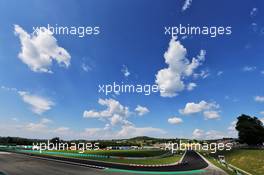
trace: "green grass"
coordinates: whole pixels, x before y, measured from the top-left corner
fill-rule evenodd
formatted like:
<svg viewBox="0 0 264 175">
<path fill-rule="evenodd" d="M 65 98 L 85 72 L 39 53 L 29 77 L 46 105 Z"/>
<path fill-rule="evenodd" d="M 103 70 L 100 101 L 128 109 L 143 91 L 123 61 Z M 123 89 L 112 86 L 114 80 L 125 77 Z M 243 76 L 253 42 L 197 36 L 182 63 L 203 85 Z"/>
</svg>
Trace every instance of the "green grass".
<svg viewBox="0 0 264 175">
<path fill-rule="evenodd" d="M 180 155 L 175 155 L 173 156 L 166 157 L 164 158 L 148 159 L 119 159 L 105 158 L 97 159 L 98 160 L 108 162 L 121 163 L 130 164 L 134 164 L 149 165 L 166 164 L 170 164 L 175 163 L 179 161 L 181 157 Z M 95 158 L 91 158 L 94 160 L 96 160 Z"/>
<path fill-rule="evenodd" d="M 149 157 L 158 156 L 162 155 L 166 153 L 166 151 L 162 150 L 89 150 L 88 152 L 88 150 L 83 153 L 85 154 L 91 154 L 102 155 L 109 156 L 126 157 Z M 74 153 L 78 153 L 81 151 L 62 150 L 64 151 L 59 151 L 57 152 Z M 53 150 L 52 152 L 54 152 Z"/>
<path fill-rule="evenodd" d="M 264 150 L 256 149 L 242 149 L 238 150 L 234 150 L 222 152 L 219 153 L 225 155 L 225 159 L 228 163 L 233 165 L 252 174 L 257 175 L 263 175 L 264 173 Z"/>
<path fill-rule="evenodd" d="M 263 175 L 264 173 L 264 149 L 233 149 L 229 151 L 219 151 L 215 154 L 211 154 L 208 152 L 203 151 L 201 152 L 210 162 L 227 172 L 228 174 L 233 175 L 234 173 L 227 168 L 223 166 L 214 159 L 214 158 L 218 159 L 218 155 L 224 155 L 225 157 L 226 162 L 254 175 Z"/>
<path fill-rule="evenodd" d="M 42 151 L 44 152 L 40 153 L 37 151 L 32 153 L 37 154 L 42 154 L 52 156 L 70 157 L 84 159 L 100 161 L 118 163 L 132 164 L 149 165 L 166 164 L 170 164 L 178 162 L 182 156 L 178 154 L 161 158 L 140 159 L 134 158 L 136 159 L 124 159 L 124 157 L 116 158 L 108 158 L 104 155 L 120 155 L 134 157 L 143 157 L 143 155 L 154 156 L 162 154 L 160 153 L 164 154 L 164 152 L 160 152 L 147 150 L 105 150 L 101 151 L 88 151 L 83 154 L 79 154 L 75 151 L 56 151 L 58 152 L 52 151 L 54 152 L 48 151 Z M 99 156 L 94 156 L 94 155 L 98 155 Z"/>
</svg>

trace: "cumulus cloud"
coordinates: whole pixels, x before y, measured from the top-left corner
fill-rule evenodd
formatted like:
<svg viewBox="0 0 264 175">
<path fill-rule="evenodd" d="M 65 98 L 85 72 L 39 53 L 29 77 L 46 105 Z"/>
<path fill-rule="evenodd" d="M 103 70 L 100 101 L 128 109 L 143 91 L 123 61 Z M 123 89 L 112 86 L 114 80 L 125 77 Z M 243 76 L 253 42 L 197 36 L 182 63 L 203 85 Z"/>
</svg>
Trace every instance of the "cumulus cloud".
<svg viewBox="0 0 264 175">
<path fill-rule="evenodd" d="M 137 108 L 136 106 L 135 110 L 139 116 L 142 116 L 148 113 L 149 111 L 150 110 L 146 107 L 142 107 L 144 106 L 137 105 Z"/>
<path fill-rule="evenodd" d="M 160 93 L 162 97 L 172 97 L 177 96 L 178 92 L 183 91 L 186 87 L 185 82 L 186 78 L 192 76 L 194 73 L 195 69 L 197 69 L 202 63 L 205 59 L 206 50 L 201 50 L 197 58 L 192 58 L 192 62 L 191 60 L 190 62 L 188 58 L 186 58 L 187 54 L 187 51 L 182 44 L 178 41 L 176 37 L 173 37 L 170 42 L 168 50 L 164 53 L 165 63 L 168 64 L 168 67 L 160 70 L 158 72 L 156 75 L 156 79 L 155 81 L 157 85 L 158 85 L 160 89 L 164 89 Z"/>
<path fill-rule="evenodd" d="M 106 106 L 106 109 L 100 111 L 90 110 L 85 110 L 83 114 L 83 118 L 95 118 L 106 122 L 105 128 L 88 128 L 81 134 L 83 137 L 94 138 L 108 138 L 106 139 L 113 138 L 127 138 L 136 136 L 147 135 L 163 134 L 166 132 L 163 130 L 158 128 L 148 127 L 136 127 L 133 123 L 128 120 L 128 117 L 135 113 L 130 111 L 128 107 L 123 105 L 119 101 L 109 98 L 111 99 L 98 99 L 98 103 L 103 106 Z M 136 113 L 141 116 L 149 112 L 148 108 L 138 105 L 135 109 Z"/>
<path fill-rule="evenodd" d="M 114 99 L 110 98 L 111 99 L 99 99 L 98 102 L 101 105 L 106 107 L 106 109 L 104 110 L 99 111 L 93 110 L 85 110 L 83 113 L 83 117 L 86 118 L 95 118 L 100 120 L 107 121 L 113 126 L 118 124 L 125 125 L 132 125 L 132 122 L 128 121 L 127 119 L 133 112 L 132 113 L 129 109 L 129 107 L 123 105 L 118 101 Z M 135 109 L 135 112 L 140 116 L 144 115 L 149 112 L 148 108 L 138 105 L 137 106 Z"/>
<path fill-rule="evenodd" d="M 217 107 L 219 106 L 214 103 L 209 103 L 205 101 L 201 101 L 198 103 L 191 102 L 186 104 L 184 109 L 180 109 L 182 110 L 178 111 L 182 114 L 187 115 L 201 112 L 205 110 L 209 110 L 213 108 L 219 108 Z"/>
<path fill-rule="evenodd" d="M 40 115 L 41 114 L 46 111 L 50 110 L 55 104 L 54 102 L 47 98 L 35 95 L 33 95 L 28 92 L 22 91 L 20 91 L 18 92 L 24 102 L 30 105 L 33 112 Z"/>
<path fill-rule="evenodd" d="M 187 89 L 188 91 L 192 91 L 196 86 L 197 88 L 197 84 L 192 82 L 188 84 Z"/>
<path fill-rule="evenodd" d="M 256 70 L 257 68 L 254 66 L 245 66 L 245 68 L 244 66 L 242 70 L 246 72 L 251 72 Z"/>
<path fill-rule="evenodd" d="M 179 124 L 183 122 L 181 118 L 175 117 L 170 118 L 168 119 L 168 123 L 173 124 Z"/>
<path fill-rule="evenodd" d="M 104 139 L 110 139 L 108 138 L 114 139 L 116 138 L 112 131 L 105 127 L 106 128 L 87 128 L 82 132 L 80 133 L 80 137 L 87 139 L 99 139 L 97 138 Z"/>
<path fill-rule="evenodd" d="M 219 105 L 215 103 L 210 103 L 205 101 L 201 101 L 198 103 L 191 102 L 186 104 L 184 109 L 180 109 L 179 112 L 184 115 L 190 115 L 203 112 L 204 117 L 207 119 L 213 119 L 220 118 L 219 110 L 218 112 L 217 110 L 219 107 Z"/>
<path fill-rule="evenodd" d="M 39 121 L 41 122 L 35 123 L 29 123 L 24 126 L 25 129 L 29 131 L 36 132 L 41 132 L 46 131 L 47 125 L 52 122 L 52 121 L 46 118 L 44 118 Z"/>
<path fill-rule="evenodd" d="M 251 12 L 250 10 L 250 15 L 251 17 L 255 17 L 257 15 L 258 9 L 254 7 L 255 8 L 252 8 Z"/>
<path fill-rule="evenodd" d="M 182 8 L 182 11 L 185 11 L 186 10 L 191 6 L 192 0 L 185 0 L 184 4 Z"/>
<path fill-rule="evenodd" d="M 220 139 L 226 137 L 227 137 L 227 135 L 220 131 L 213 130 L 205 131 L 201 129 L 195 129 L 192 134 L 193 138 L 196 139 Z"/>
<path fill-rule="evenodd" d="M 106 106 L 106 109 L 101 111 L 89 110 L 90 111 L 85 110 L 83 114 L 83 117 L 86 118 L 92 118 L 105 119 L 109 120 L 113 124 L 120 123 L 115 121 L 119 120 L 119 121 L 121 120 L 125 122 L 127 117 L 129 116 L 130 112 L 128 107 L 124 106 L 118 102 L 119 101 L 109 98 L 111 99 L 101 99 L 101 97 L 98 101 L 99 104 L 103 106 Z"/>
<path fill-rule="evenodd" d="M 206 119 L 216 119 L 220 118 L 220 116 L 219 111 L 204 111 L 203 113 Z"/>
<path fill-rule="evenodd" d="M 192 134 L 193 136 L 193 138 L 202 138 L 200 137 L 204 136 L 204 131 L 200 129 L 195 129 Z"/>
<path fill-rule="evenodd" d="M 255 96 L 254 99 L 256 102 L 260 102 L 260 103 L 264 102 L 264 96 Z"/>
<path fill-rule="evenodd" d="M 236 129 L 235 129 L 237 121 L 238 120 L 233 120 L 235 121 L 232 121 L 227 129 L 228 129 L 228 133 L 230 137 L 237 137 L 238 135 L 238 133 Z"/>
<path fill-rule="evenodd" d="M 217 76 L 221 76 L 223 73 L 223 71 L 218 71 L 217 74 Z"/>
<path fill-rule="evenodd" d="M 69 67 L 70 63 L 71 56 L 70 55 L 64 48 L 58 46 L 57 41 L 56 39 L 48 29 L 44 28 L 33 34 L 28 34 L 23 28 L 18 25 L 15 25 L 14 28 L 15 34 L 19 37 L 21 44 L 22 45 L 21 50 L 18 56 L 24 64 L 25 63 L 32 71 L 37 72 L 41 72 L 52 73 L 51 69 L 50 68 L 52 64 L 53 60 L 56 61 L 61 66 Z"/>
<path fill-rule="evenodd" d="M 198 73 L 194 73 L 193 76 L 195 79 L 202 78 L 202 79 L 206 79 L 210 74 L 209 70 L 202 70 Z"/>
<path fill-rule="evenodd" d="M 127 77 L 131 74 L 130 73 L 127 66 L 125 65 L 123 65 L 121 71 L 125 77 Z"/>
</svg>

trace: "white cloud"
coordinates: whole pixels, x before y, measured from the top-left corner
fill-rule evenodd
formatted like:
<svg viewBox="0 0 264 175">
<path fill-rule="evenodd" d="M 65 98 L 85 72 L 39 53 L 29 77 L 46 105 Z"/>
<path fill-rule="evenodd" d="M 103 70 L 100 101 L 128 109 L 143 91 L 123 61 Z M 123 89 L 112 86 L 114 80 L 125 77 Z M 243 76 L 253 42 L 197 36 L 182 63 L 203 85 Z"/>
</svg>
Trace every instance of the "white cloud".
<svg viewBox="0 0 264 175">
<path fill-rule="evenodd" d="M 264 96 L 258 96 L 254 97 L 254 100 L 257 102 L 264 102 Z"/>
<path fill-rule="evenodd" d="M 170 118 L 168 119 L 168 123 L 173 124 L 179 124 L 183 122 L 181 118 L 175 117 Z"/>
<path fill-rule="evenodd" d="M 264 111 L 260 111 L 259 114 L 264 115 Z"/>
<path fill-rule="evenodd" d="M 86 118 L 97 118 L 102 119 L 106 118 L 110 119 L 116 115 L 121 116 L 119 117 L 126 118 L 130 114 L 129 109 L 128 107 L 122 105 L 117 101 L 113 99 L 101 99 L 101 97 L 98 101 L 99 104 L 107 107 L 105 110 L 99 111 L 90 110 L 88 111 L 85 110 L 83 114 L 83 117 Z"/>
<path fill-rule="evenodd" d="M 24 102 L 30 105 L 33 112 L 40 115 L 41 114 L 46 111 L 50 110 L 55 104 L 53 101 L 47 98 L 36 95 L 34 95 L 28 92 L 24 91 L 19 91 L 19 90 L 15 88 L 11 88 L 3 86 L 1 86 L 1 89 L 8 91 L 10 91 L 14 92 L 20 96 Z"/>
<path fill-rule="evenodd" d="M 200 137 L 204 136 L 204 131 L 200 129 L 195 129 L 192 134 L 193 136 L 193 138 L 202 138 Z"/>
<path fill-rule="evenodd" d="M 52 73 L 51 69 L 50 68 L 52 64 L 53 60 L 58 62 L 60 66 L 63 66 L 68 67 L 70 64 L 71 55 L 63 48 L 58 46 L 57 41 L 56 39 L 48 29 L 44 28 L 41 30 L 37 30 L 39 31 L 34 34 L 28 34 L 23 28 L 18 25 L 14 26 L 15 33 L 19 38 L 22 46 L 21 51 L 18 56 L 24 64 L 25 63 L 32 71 L 37 72 L 41 72 Z"/>
<path fill-rule="evenodd" d="M 197 88 L 197 84 L 192 82 L 188 84 L 187 89 L 188 91 L 192 91 L 196 86 Z"/>
<path fill-rule="evenodd" d="M 125 77 L 127 77 L 131 74 L 130 73 L 127 66 L 125 65 L 123 65 L 121 71 Z"/>
<path fill-rule="evenodd" d="M 235 127 L 236 127 L 237 120 L 236 120 L 232 122 L 231 122 L 229 127 L 228 128 L 229 131 L 236 131 Z"/>
<path fill-rule="evenodd" d="M 137 105 L 137 108 L 136 106 L 135 111 L 139 114 L 137 115 L 142 116 L 148 113 L 149 111 L 150 110 L 146 107 L 142 107 L 144 106 Z"/>
<path fill-rule="evenodd" d="M 87 139 L 107 139 L 111 138 L 109 139 L 114 139 L 116 138 L 112 131 L 105 127 L 106 128 L 87 128 L 82 132 L 80 133 L 80 137 Z"/>
<path fill-rule="evenodd" d="M 194 73 L 193 76 L 195 79 L 200 78 L 204 79 L 208 77 L 210 74 L 209 70 L 201 70 L 200 73 Z"/>
<path fill-rule="evenodd" d="M 88 72 L 92 70 L 92 67 L 89 65 L 84 63 L 83 62 L 81 66 L 83 70 L 83 71 Z"/>
<path fill-rule="evenodd" d="M 164 53 L 164 56 L 166 64 L 168 64 L 168 68 L 165 68 L 158 71 L 155 82 L 159 87 L 159 88 L 164 90 L 160 93 L 162 97 L 172 97 L 176 96 L 178 92 L 183 91 L 186 87 L 184 80 L 188 77 L 194 74 L 194 70 L 198 68 L 202 63 L 205 59 L 206 50 L 201 50 L 197 58 L 192 58 L 191 62 L 186 58 L 187 52 L 186 48 L 178 41 L 176 37 L 173 37 L 170 42 L 168 50 Z"/>
<path fill-rule="evenodd" d="M 260 120 L 264 125 L 264 118 L 260 118 Z"/>
<path fill-rule="evenodd" d="M 100 105 L 105 106 L 106 106 L 106 109 L 104 110 L 99 111 L 91 110 L 85 110 L 83 113 L 83 117 L 86 118 L 95 118 L 100 120 L 107 121 L 113 126 L 118 124 L 125 125 L 132 125 L 132 123 L 126 119 L 133 113 L 131 112 L 130 112 L 128 107 L 121 104 L 120 103 L 120 102 L 114 99 L 110 98 L 111 99 L 99 99 L 98 102 Z M 135 110 L 137 113 L 137 114 L 141 116 L 149 112 L 149 110 L 145 107 L 138 105 L 137 106 Z"/>
<path fill-rule="evenodd" d="M 220 116 L 219 111 L 204 111 L 203 113 L 206 119 L 216 119 L 220 118 Z"/>
<path fill-rule="evenodd" d="M 186 104 L 184 109 L 180 109 L 179 112 L 184 115 L 189 115 L 203 112 L 205 119 L 213 119 L 220 118 L 220 116 L 219 111 L 215 110 L 219 108 L 219 105 L 215 103 L 209 103 L 205 101 L 201 101 L 198 103 L 191 102 Z"/>
<path fill-rule="evenodd" d="M 39 121 L 41 122 L 35 123 L 29 123 L 24 126 L 25 129 L 32 132 L 47 132 L 45 131 L 49 132 L 45 129 L 47 129 L 47 125 L 52 122 L 52 121 L 46 118 L 44 118 Z"/>
<path fill-rule="evenodd" d="M 219 106 L 214 103 L 209 103 L 205 101 L 201 101 L 198 103 L 191 102 L 186 104 L 184 109 L 180 109 L 182 110 L 178 111 L 182 114 L 187 115 L 201 112 L 205 110 L 209 110 L 213 108 L 219 108 L 217 107 Z"/>
<path fill-rule="evenodd" d="M 264 71 L 263 69 L 260 73 L 264 75 Z"/>
<path fill-rule="evenodd" d="M 30 94 L 29 92 L 21 91 L 18 92 L 24 102 L 30 105 L 33 112 L 40 115 L 41 114 L 46 111 L 50 110 L 53 105 L 54 107 L 55 103 L 49 99 L 39 96 Z"/>
<path fill-rule="evenodd" d="M 185 0 L 184 4 L 182 8 L 182 11 L 184 11 L 190 7 L 192 2 L 192 0 Z"/>
<path fill-rule="evenodd" d="M 252 8 L 251 12 L 250 10 L 250 15 L 251 17 L 255 17 L 257 15 L 258 9 L 256 8 Z"/>
<path fill-rule="evenodd" d="M 114 116 L 110 118 L 110 122 L 112 126 L 113 124 L 113 126 L 118 124 L 125 125 L 132 125 L 132 123 L 123 117 L 119 115 L 115 115 L 117 114 L 113 115 Z"/>
<path fill-rule="evenodd" d="M 112 115 L 114 116 L 110 118 L 112 119 L 109 120 L 111 120 L 111 124 L 114 125 L 118 124 L 119 123 L 123 123 L 123 118 L 118 115 L 114 114 L 116 115 Z"/>
<path fill-rule="evenodd" d="M 251 25 L 253 32 L 257 32 L 259 27 L 258 28 L 258 24 L 254 22 L 252 23 L 251 24 Z"/>
<path fill-rule="evenodd" d="M 104 128 L 88 128 L 81 134 L 83 137 L 94 138 L 101 138 L 99 139 L 106 138 L 110 139 L 117 138 L 127 138 L 136 136 L 147 135 L 163 134 L 166 132 L 162 130 L 162 129 L 150 127 L 137 127 L 131 122 L 127 120 L 130 115 L 134 112 L 130 112 L 128 107 L 121 104 L 116 100 L 109 98 L 111 99 L 100 99 L 99 98 L 98 103 L 103 106 L 107 106 L 105 110 L 98 111 L 92 110 L 84 111 L 83 116 L 85 118 L 95 118 L 101 120 L 106 121 L 106 124 Z M 135 113 L 136 111 L 138 115 L 143 115 L 150 111 L 145 107 L 139 105 L 135 108 Z"/>
<path fill-rule="evenodd" d="M 200 129 L 195 129 L 192 134 L 193 138 L 198 139 L 218 139 L 223 138 L 228 136 L 222 132 L 214 130 L 205 131 Z"/>
<path fill-rule="evenodd" d="M 237 131 L 235 128 L 236 126 L 237 120 L 233 120 L 235 121 L 232 121 L 227 129 L 228 129 L 228 130 L 229 137 L 237 137 L 238 136 L 238 132 Z"/>
<path fill-rule="evenodd" d="M 246 72 L 250 72 L 253 71 L 257 69 L 255 66 L 245 66 L 245 68 L 244 66 L 242 70 Z"/>
<path fill-rule="evenodd" d="M 221 76 L 223 73 L 223 71 L 218 71 L 217 74 L 217 76 Z"/>
</svg>

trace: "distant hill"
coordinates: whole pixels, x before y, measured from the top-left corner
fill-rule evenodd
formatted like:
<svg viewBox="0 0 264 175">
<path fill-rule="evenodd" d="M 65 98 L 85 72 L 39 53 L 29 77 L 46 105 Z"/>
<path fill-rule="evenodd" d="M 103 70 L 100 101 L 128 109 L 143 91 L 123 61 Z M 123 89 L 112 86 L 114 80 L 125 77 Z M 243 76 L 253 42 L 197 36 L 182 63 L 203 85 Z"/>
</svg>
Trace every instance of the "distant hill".
<svg viewBox="0 0 264 175">
<path fill-rule="evenodd" d="M 154 140 L 160 140 L 158 138 L 154 138 L 146 136 L 137 136 L 139 137 L 134 137 L 127 140 L 132 141 L 141 141 Z"/>
</svg>

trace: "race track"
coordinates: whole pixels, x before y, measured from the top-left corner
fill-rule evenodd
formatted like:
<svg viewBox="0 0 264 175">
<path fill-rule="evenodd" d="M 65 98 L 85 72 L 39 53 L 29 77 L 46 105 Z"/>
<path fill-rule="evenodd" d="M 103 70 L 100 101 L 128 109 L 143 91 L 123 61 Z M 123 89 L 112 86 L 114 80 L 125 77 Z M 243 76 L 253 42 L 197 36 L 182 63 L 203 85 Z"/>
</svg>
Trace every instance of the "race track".
<svg viewBox="0 0 264 175">
<path fill-rule="evenodd" d="M 150 167 L 138 166 L 133 166 L 121 164 L 115 164 L 103 162 L 97 162 L 89 160 L 85 160 L 77 161 L 80 159 L 70 159 L 58 158 L 61 160 L 68 162 L 68 163 L 57 162 L 57 157 L 56 161 L 52 160 L 48 160 L 32 156 L 21 154 L 14 153 L 6 154 L 0 154 L 0 170 L 6 174 L 11 175 L 29 175 L 34 174 L 39 175 L 56 174 L 54 175 L 76 174 L 80 175 L 87 174 L 85 175 L 96 174 L 112 174 L 112 172 L 108 172 L 101 169 L 90 168 L 83 166 L 71 165 L 72 162 L 100 167 L 115 169 L 131 170 L 136 171 L 169 172 L 184 171 L 197 170 L 206 168 L 208 165 L 196 152 L 192 151 L 187 151 L 182 161 L 187 163 L 173 165 L 169 166 Z M 47 158 L 53 158 L 50 156 L 44 156 Z"/>
</svg>

